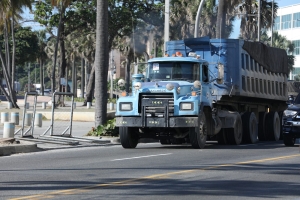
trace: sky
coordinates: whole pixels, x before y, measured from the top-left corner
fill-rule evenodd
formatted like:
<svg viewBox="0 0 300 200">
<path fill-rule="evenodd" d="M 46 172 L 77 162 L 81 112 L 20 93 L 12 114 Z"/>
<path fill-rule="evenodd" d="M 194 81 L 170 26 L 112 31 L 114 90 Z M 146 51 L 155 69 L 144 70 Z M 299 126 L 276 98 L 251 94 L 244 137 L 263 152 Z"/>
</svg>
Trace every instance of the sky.
<svg viewBox="0 0 300 200">
<path fill-rule="evenodd" d="M 300 4 L 300 0 L 274 0 L 275 3 L 276 1 L 279 7 L 283 7 L 296 4 Z M 234 31 L 231 35 L 230 38 L 235 39 L 237 39 L 239 35 L 240 20 L 236 20 L 234 23 Z"/>
<path fill-rule="evenodd" d="M 295 4 L 300 4 L 300 0 L 274 0 L 275 3 L 276 1 L 279 7 L 283 7 Z M 236 20 L 234 23 L 234 31 L 231 35 L 230 38 L 232 38 L 234 39 L 238 38 L 239 34 L 240 20 Z M 30 22 L 32 23 L 27 23 L 27 26 L 33 26 L 31 27 L 35 30 L 43 29 L 44 28 L 37 24 L 39 23 L 34 23 Z M 24 10 L 24 15 L 23 15 L 25 19 L 32 19 L 33 17 L 33 15 L 29 14 L 29 10 L 27 9 Z"/>
</svg>

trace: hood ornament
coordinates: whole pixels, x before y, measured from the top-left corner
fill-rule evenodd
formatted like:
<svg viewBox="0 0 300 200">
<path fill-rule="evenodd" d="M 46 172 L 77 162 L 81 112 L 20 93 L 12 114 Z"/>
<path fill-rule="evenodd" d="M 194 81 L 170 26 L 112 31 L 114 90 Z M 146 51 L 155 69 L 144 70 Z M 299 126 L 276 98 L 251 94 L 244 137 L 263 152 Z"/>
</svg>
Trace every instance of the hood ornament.
<svg viewBox="0 0 300 200">
<path fill-rule="evenodd" d="M 158 82 L 155 82 L 155 87 L 158 88 L 159 87 Z"/>
</svg>

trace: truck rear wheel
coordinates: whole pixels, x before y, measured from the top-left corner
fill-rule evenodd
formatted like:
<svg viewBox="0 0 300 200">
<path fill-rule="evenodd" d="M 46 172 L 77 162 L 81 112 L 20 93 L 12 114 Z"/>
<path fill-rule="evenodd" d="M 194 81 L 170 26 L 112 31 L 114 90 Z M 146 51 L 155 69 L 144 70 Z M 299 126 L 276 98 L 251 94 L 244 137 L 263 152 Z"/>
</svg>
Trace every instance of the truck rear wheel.
<svg viewBox="0 0 300 200">
<path fill-rule="evenodd" d="M 243 127 L 242 120 L 239 114 L 238 117 L 236 119 L 235 124 L 233 129 L 231 129 L 227 130 L 227 136 L 229 144 L 238 145 L 242 143 L 243 133 Z"/>
<path fill-rule="evenodd" d="M 266 119 L 267 113 L 265 112 L 259 112 L 259 117 L 258 132 L 258 137 L 260 141 L 266 141 L 267 139 L 267 135 L 266 128 L 267 124 L 266 123 Z"/>
<path fill-rule="evenodd" d="M 199 116 L 198 125 L 198 127 L 196 128 L 190 128 L 189 134 L 190 142 L 193 148 L 198 149 L 203 149 L 205 146 L 207 137 L 208 127 L 206 119 L 205 113 L 204 113 Z"/>
<path fill-rule="evenodd" d="M 242 116 L 243 132 L 243 141 L 246 143 L 256 143 L 258 139 L 258 133 L 257 120 L 255 114 L 252 112 L 247 112 Z"/>
<path fill-rule="evenodd" d="M 295 138 L 289 136 L 283 135 L 283 139 L 285 146 L 294 146 L 295 142 Z"/>
<path fill-rule="evenodd" d="M 275 141 L 273 140 L 278 141 L 280 137 L 281 125 L 280 119 L 278 113 L 273 111 L 267 114 L 267 120 L 266 120 L 268 125 L 267 132 L 267 138 L 270 140 Z"/>
<path fill-rule="evenodd" d="M 137 128 L 127 127 L 120 127 L 119 130 L 121 144 L 123 147 L 124 148 L 135 148 L 137 146 L 138 142 L 138 132 L 137 134 L 138 129 Z"/>
</svg>

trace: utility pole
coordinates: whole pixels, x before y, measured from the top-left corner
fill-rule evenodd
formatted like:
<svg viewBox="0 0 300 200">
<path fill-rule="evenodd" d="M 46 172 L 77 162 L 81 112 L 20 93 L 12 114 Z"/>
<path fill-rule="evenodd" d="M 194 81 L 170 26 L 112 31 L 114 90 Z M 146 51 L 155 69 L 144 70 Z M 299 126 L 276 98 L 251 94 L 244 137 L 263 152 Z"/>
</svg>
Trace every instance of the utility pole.
<svg viewBox="0 0 300 200">
<path fill-rule="evenodd" d="M 273 30 L 274 16 L 274 0 L 272 0 L 272 12 L 271 27 L 271 48 L 273 45 Z"/>
<path fill-rule="evenodd" d="M 167 49 L 166 46 L 166 42 L 169 41 L 169 14 L 170 10 L 169 5 L 170 0 L 165 0 L 165 17 L 164 32 L 164 54 L 165 54 Z"/>
<path fill-rule="evenodd" d="M 196 17 L 195 26 L 194 34 L 194 38 L 197 38 L 198 36 L 198 31 L 200 18 L 201 14 L 202 8 L 205 2 L 205 0 L 203 0 L 199 3 L 201 4 L 199 5 Z"/>
<path fill-rule="evenodd" d="M 27 92 L 30 92 L 30 61 L 28 64 L 28 81 Z"/>
</svg>

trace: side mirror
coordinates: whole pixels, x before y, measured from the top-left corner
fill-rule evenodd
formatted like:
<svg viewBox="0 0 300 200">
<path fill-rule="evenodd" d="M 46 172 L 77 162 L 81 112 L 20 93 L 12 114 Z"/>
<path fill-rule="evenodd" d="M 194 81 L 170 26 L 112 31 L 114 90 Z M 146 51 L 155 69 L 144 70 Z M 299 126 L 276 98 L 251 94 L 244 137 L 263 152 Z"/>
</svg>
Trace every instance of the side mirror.
<svg viewBox="0 0 300 200">
<path fill-rule="evenodd" d="M 197 80 L 197 82 L 196 80 L 193 84 L 195 88 L 200 88 L 201 86 L 201 82 Z"/>
<path fill-rule="evenodd" d="M 224 80 L 224 65 L 221 63 L 219 63 L 218 66 L 218 75 L 217 82 L 218 84 L 222 84 Z"/>
</svg>

